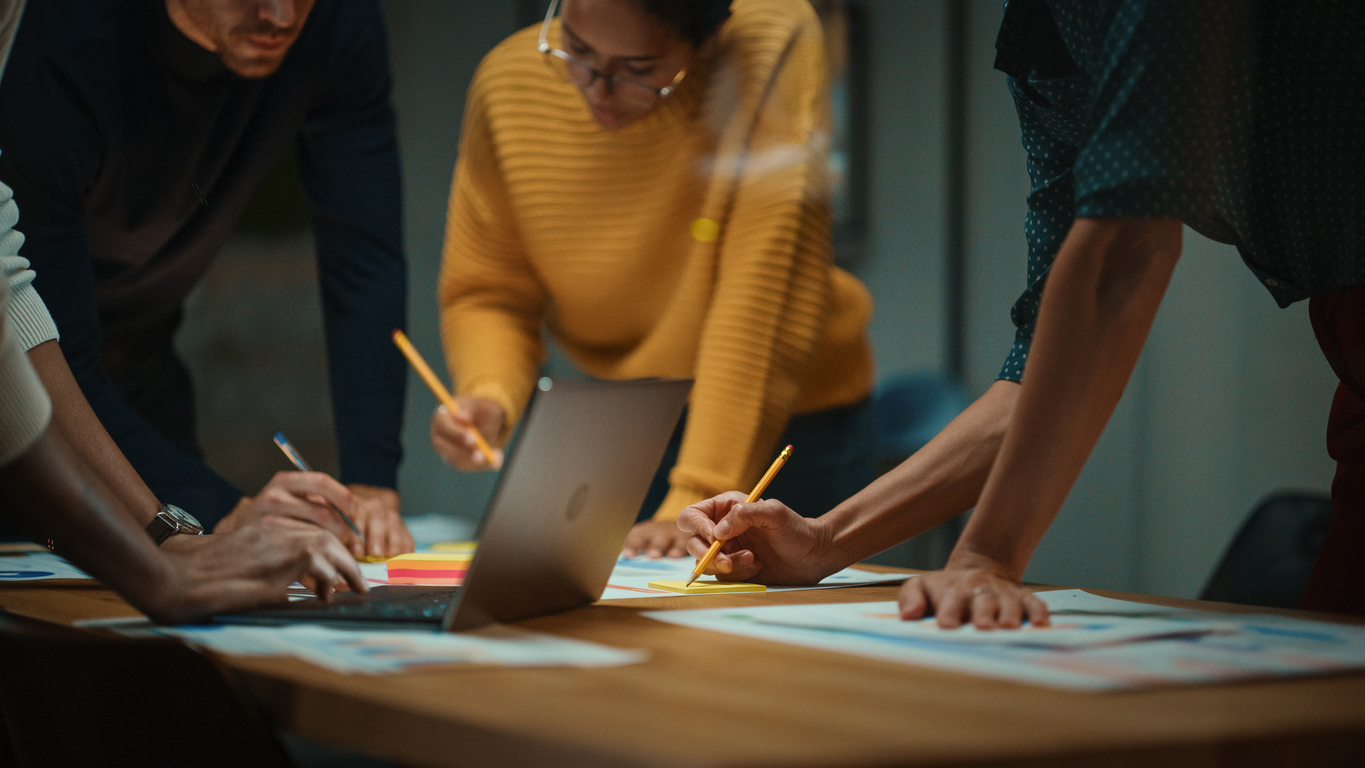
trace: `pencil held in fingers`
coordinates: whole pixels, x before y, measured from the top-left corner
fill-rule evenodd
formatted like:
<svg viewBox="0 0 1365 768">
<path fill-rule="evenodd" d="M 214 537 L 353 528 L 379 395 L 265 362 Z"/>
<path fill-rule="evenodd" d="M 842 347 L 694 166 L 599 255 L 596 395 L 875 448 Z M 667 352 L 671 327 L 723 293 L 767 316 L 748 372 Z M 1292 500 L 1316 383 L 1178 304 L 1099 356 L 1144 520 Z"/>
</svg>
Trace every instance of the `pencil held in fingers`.
<svg viewBox="0 0 1365 768">
<path fill-rule="evenodd" d="M 463 414 L 450 393 L 402 331 L 397 329 L 392 332 L 395 344 L 451 416 L 465 424 L 479 451 L 491 467 L 499 469 L 500 463 L 494 451 L 479 431 Z"/>
<path fill-rule="evenodd" d="M 774 461 L 747 498 L 745 503 L 753 503 L 759 499 L 777 473 L 787 461 L 794 448 L 789 444 Z M 704 557 L 699 560 L 687 582 L 688 587 L 710 566 L 725 540 L 717 537 L 708 549 Z"/>
<path fill-rule="evenodd" d="M 311 468 L 294 446 L 288 440 L 281 431 L 274 436 L 275 443 L 297 469 L 303 472 L 313 472 Z M 337 505 L 327 501 L 326 503 L 364 543 L 365 537 L 351 519 Z"/>
</svg>

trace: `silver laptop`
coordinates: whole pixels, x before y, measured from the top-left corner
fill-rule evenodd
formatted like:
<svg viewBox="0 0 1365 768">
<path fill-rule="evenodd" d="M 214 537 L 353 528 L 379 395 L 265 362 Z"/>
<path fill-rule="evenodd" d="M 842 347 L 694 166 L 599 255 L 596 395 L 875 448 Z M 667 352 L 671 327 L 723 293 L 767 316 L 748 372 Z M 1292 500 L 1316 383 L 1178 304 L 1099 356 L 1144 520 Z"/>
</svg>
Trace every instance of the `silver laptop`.
<svg viewBox="0 0 1365 768">
<path fill-rule="evenodd" d="M 687 399 L 691 380 L 576 381 L 558 382 L 542 379 L 484 518 L 477 549 L 461 588 L 377 586 L 368 594 L 338 593 L 328 602 L 312 599 L 213 617 L 217 622 L 261 624 L 312 622 L 353 625 L 436 625 L 454 631 L 548 615 L 589 604 L 601 596 L 625 539 L 636 518 Z"/>
</svg>

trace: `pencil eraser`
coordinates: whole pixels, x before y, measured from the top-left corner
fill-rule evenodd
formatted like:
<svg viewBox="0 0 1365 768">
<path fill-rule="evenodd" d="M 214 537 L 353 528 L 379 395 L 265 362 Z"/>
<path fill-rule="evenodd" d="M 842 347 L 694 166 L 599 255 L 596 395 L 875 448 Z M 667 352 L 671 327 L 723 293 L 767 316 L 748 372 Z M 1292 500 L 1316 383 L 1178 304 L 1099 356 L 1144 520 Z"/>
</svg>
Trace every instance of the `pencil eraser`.
<svg viewBox="0 0 1365 768">
<path fill-rule="evenodd" d="M 709 594 L 755 592 L 767 591 L 764 585 L 740 582 L 724 582 L 699 580 L 688 586 L 686 581 L 678 580 L 659 580 L 650 582 L 648 586 L 652 588 L 685 594 Z"/>
</svg>

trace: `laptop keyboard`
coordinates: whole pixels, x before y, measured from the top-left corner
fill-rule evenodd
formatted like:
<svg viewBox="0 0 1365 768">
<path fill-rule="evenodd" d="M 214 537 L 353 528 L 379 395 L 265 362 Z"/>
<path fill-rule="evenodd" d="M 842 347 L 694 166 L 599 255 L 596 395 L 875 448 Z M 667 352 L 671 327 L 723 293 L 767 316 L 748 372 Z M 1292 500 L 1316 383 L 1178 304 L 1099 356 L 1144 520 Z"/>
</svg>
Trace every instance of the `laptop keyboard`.
<svg viewBox="0 0 1365 768">
<path fill-rule="evenodd" d="M 458 595 L 459 587 L 381 586 L 373 588 L 368 594 L 346 592 L 334 594 L 328 603 L 314 598 L 271 607 L 215 616 L 216 622 L 244 624 L 318 622 L 357 622 L 439 624 L 449 606 Z"/>
</svg>

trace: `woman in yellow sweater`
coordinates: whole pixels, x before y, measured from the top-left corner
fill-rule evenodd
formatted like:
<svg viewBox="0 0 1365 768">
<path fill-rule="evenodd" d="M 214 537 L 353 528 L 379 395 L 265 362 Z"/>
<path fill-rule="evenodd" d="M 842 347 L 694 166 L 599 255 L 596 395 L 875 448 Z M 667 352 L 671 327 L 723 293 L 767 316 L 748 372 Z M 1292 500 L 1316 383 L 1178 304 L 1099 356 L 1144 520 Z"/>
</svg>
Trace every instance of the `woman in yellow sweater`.
<svg viewBox="0 0 1365 768">
<path fill-rule="evenodd" d="M 796 444 L 795 456 L 771 488 L 805 515 L 820 515 L 872 480 L 874 427 L 869 402 L 874 370 L 866 332 L 872 304 L 864 285 L 832 264 L 827 169 L 827 77 L 819 19 L 804 0 L 565 0 L 559 19 L 554 1 L 543 25 L 512 34 L 484 58 L 469 89 L 449 209 L 439 290 L 444 348 L 467 424 L 439 409 L 431 424 L 433 446 L 449 464 L 468 471 L 487 469 L 466 428 L 469 422 L 497 445 L 504 442 L 524 409 L 544 358 L 543 326 L 580 370 L 597 378 L 690 377 L 696 379 L 687 413 L 625 550 L 682 556 L 686 539 L 673 520 L 684 507 L 722 491 L 750 488 L 772 459 L 779 440 Z"/>
</svg>

